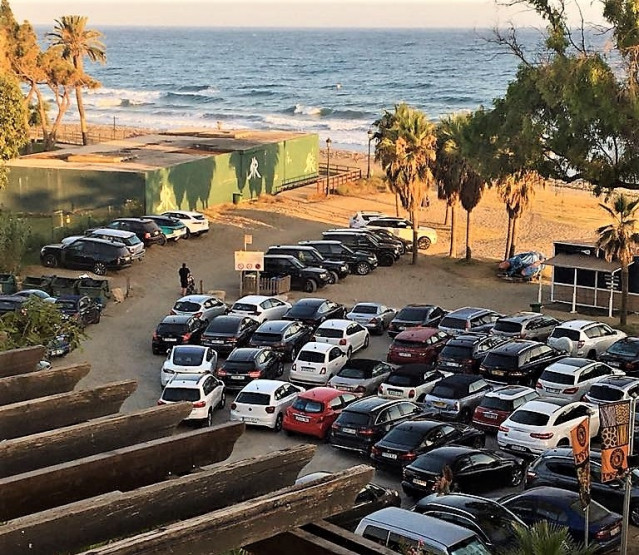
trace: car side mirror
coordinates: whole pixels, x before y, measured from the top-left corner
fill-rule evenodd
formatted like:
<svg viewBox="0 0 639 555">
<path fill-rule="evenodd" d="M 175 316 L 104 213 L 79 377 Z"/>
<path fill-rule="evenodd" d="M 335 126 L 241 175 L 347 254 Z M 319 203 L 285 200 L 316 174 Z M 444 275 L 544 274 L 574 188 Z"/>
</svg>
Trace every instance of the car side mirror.
<svg viewBox="0 0 639 555">
<path fill-rule="evenodd" d="M 167 358 L 170 356 L 172 349 L 173 348 L 168 348 L 166 352 L 167 356 Z"/>
</svg>

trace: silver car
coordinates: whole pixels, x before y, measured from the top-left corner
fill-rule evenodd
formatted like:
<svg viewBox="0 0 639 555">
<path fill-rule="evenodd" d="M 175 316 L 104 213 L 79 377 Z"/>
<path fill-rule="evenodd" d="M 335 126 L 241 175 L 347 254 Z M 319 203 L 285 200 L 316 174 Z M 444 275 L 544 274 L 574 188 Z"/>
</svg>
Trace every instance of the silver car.
<svg viewBox="0 0 639 555">
<path fill-rule="evenodd" d="M 587 358 L 594 360 L 611 346 L 615 342 L 626 337 L 626 333 L 612 328 L 608 325 L 600 322 L 584 320 L 570 320 L 556 326 L 547 341 L 548 345 L 573 357 Z"/>
<path fill-rule="evenodd" d="M 515 314 L 501 317 L 496 322 L 490 333 L 496 335 L 509 338 L 514 338 L 529 339 L 543 342 L 546 341 L 554 329 L 560 322 L 555 318 L 538 313 L 530 312 L 520 312 Z"/>
<path fill-rule="evenodd" d="M 188 295 L 177 300 L 170 314 L 189 314 L 203 321 L 207 324 L 211 322 L 216 316 L 225 314 L 230 310 L 228 306 L 216 297 L 209 295 Z"/>
<path fill-rule="evenodd" d="M 392 370 L 397 367 L 382 361 L 371 359 L 351 359 L 345 365 L 336 375 L 329 380 L 328 385 L 341 391 L 348 392 L 360 397 L 376 394 L 378 388 L 387 378 Z"/>
<path fill-rule="evenodd" d="M 396 315 L 397 311 L 382 304 L 365 302 L 366 303 L 359 303 L 352 308 L 346 315 L 347 319 L 354 321 L 367 328 L 371 333 L 382 334 Z"/>
</svg>

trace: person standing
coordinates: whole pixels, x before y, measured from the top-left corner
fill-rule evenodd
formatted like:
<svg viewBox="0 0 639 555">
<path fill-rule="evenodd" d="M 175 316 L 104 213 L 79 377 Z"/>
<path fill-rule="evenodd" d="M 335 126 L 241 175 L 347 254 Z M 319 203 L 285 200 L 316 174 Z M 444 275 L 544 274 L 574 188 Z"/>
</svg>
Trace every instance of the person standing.
<svg viewBox="0 0 639 555">
<path fill-rule="evenodd" d="M 184 296 L 186 295 L 186 291 L 188 287 L 188 279 L 190 275 L 190 270 L 184 262 L 178 272 L 180 280 L 181 290 L 181 295 Z"/>
<path fill-rule="evenodd" d="M 441 476 L 436 482 L 434 488 L 435 491 L 438 496 L 445 495 L 450 493 L 453 480 L 453 474 L 451 469 L 448 465 L 444 465 Z"/>
</svg>

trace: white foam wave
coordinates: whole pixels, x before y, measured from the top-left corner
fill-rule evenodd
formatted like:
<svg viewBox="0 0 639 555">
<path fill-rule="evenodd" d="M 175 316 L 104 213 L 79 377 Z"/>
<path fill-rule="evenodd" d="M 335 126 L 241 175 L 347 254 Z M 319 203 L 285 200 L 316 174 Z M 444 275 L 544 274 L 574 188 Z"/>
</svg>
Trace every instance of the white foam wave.
<svg viewBox="0 0 639 555">
<path fill-rule="evenodd" d="M 296 104 L 293 113 L 296 114 L 316 116 L 317 115 L 321 115 L 322 109 L 318 107 L 312 106 L 306 106 L 302 104 Z"/>
<path fill-rule="evenodd" d="M 85 97 L 87 104 L 100 107 L 130 106 L 152 104 L 164 94 L 159 91 L 146 91 L 126 89 L 100 88 L 87 92 Z"/>
</svg>

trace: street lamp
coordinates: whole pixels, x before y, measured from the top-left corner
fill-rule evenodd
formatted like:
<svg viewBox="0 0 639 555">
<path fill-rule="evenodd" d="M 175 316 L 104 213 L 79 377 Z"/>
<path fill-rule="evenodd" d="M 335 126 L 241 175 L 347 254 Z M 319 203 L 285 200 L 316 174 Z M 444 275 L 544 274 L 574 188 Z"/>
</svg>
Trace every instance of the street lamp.
<svg viewBox="0 0 639 555">
<path fill-rule="evenodd" d="M 374 132 L 372 128 L 370 128 L 367 133 L 368 137 L 368 150 L 367 171 L 367 179 L 369 179 L 371 175 L 371 141 L 373 140 L 374 136 Z"/>
<path fill-rule="evenodd" d="M 327 155 L 326 179 L 326 196 L 330 195 L 329 194 L 329 186 L 330 164 L 330 147 L 332 142 L 330 138 L 330 137 L 326 139 Z"/>
</svg>

